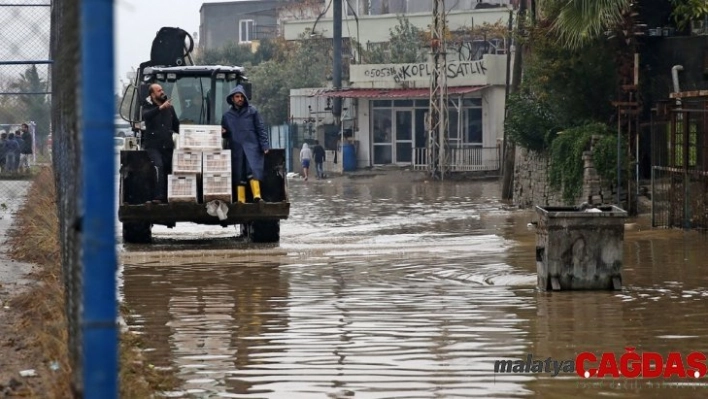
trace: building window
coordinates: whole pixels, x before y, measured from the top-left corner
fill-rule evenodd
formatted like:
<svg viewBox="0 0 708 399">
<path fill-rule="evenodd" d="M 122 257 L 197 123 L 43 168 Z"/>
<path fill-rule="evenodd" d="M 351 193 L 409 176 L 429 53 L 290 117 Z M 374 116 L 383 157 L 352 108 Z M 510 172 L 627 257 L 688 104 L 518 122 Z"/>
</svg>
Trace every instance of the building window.
<svg viewBox="0 0 708 399">
<path fill-rule="evenodd" d="M 368 0 L 367 5 L 371 5 L 370 6 L 368 14 L 371 15 L 399 14 L 405 14 L 407 11 L 407 6 L 408 0 Z"/>
<path fill-rule="evenodd" d="M 376 108 L 383 107 L 391 107 L 391 100 L 373 100 L 373 107 L 378 107 Z"/>
<path fill-rule="evenodd" d="M 240 28 L 239 43 L 249 43 L 256 38 L 254 38 L 254 20 L 240 20 Z"/>
<path fill-rule="evenodd" d="M 482 145 L 483 141 L 482 108 L 468 108 L 467 111 L 467 143 L 470 144 Z"/>
<path fill-rule="evenodd" d="M 391 144 L 392 140 L 392 111 L 389 109 L 375 109 L 373 115 L 373 135 L 375 144 Z"/>
<path fill-rule="evenodd" d="M 458 110 L 448 109 L 448 125 L 449 139 L 455 141 L 459 140 L 458 127 Z"/>
</svg>

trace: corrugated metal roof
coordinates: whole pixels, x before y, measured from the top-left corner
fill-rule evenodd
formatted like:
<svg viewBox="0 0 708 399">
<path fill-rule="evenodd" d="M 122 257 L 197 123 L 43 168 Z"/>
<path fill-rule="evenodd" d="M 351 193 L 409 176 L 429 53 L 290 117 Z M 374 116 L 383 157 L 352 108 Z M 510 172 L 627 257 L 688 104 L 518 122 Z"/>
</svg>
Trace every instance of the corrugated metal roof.
<svg viewBox="0 0 708 399">
<path fill-rule="evenodd" d="M 314 96 L 323 97 L 358 98 L 387 98 L 389 99 L 404 98 L 408 99 L 413 98 L 430 98 L 430 88 L 388 89 L 350 88 L 350 89 L 322 91 L 315 93 Z M 463 95 L 479 91 L 489 86 L 484 85 L 482 86 L 464 86 L 448 87 L 448 95 Z"/>
</svg>

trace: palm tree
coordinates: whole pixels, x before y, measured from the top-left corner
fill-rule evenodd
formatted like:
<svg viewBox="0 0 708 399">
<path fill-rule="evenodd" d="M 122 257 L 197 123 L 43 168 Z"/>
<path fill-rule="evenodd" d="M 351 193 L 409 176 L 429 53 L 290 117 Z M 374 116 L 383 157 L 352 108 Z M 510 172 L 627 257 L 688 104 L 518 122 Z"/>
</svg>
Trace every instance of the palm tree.
<svg viewBox="0 0 708 399">
<path fill-rule="evenodd" d="M 608 30 L 616 30 L 625 23 L 632 5 L 633 0 L 543 0 L 541 6 L 547 15 L 558 15 L 552 25 L 554 31 L 558 34 L 558 38 L 561 44 L 568 48 L 577 49 L 600 37 Z"/>
</svg>

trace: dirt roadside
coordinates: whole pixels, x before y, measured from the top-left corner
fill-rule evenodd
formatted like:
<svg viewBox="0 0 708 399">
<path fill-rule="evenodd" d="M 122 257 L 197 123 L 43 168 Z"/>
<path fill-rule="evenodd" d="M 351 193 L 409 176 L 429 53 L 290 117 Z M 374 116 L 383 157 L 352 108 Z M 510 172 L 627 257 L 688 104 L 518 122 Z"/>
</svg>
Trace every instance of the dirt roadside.
<svg viewBox="0 0 708 399">
<path fill-rule="evenodd" d="M 72 390 L 72 370 L 69 358 L 66 313 L 60 259 L 59 228 L 53 172 L 45 167 L 28 187 L 26 197 L 33 200 L 13 207 L 0 205 L 0 294 L 0 397 L 47 398 L 70 398 L 75 396 Z M 141 341 L 133 334 L 122 332 L 120 346 L 120 397 L 131 398 L 150 398 L 162 391 L 171 390 L 175 385 L 174 376 L 157 371 L 143 359 L 140 351 Z M 37 376 L 23 377 L 19 372 L 32 369 Z M 122 308 L 123 316 L 127 318 L 129 310 Z"/>
<path fill-rule="evenodd" d="M 22 208 L 19 199 L 12 202 L 0 204 L 0 384 L 0 397 L 40 397 L 40 392 L 46 391 L 42 384 L 43 379 L 38 377 L 21 375 L 21 371 L 39 373 L 42 365 L 41 355 L 33 345 L 21 327 L 23 323 L 23 310 L 17 306 L 15 300 L 32 290 L 38 283 L 36 278 L 37 266 L 30 263 L 22 262 L 12 259 L 10 253 L 11 237 L 18 233 L 13 230 L 18 214 Z M 22 181 L 28 188 L 30 184 Z"/>
</svg>

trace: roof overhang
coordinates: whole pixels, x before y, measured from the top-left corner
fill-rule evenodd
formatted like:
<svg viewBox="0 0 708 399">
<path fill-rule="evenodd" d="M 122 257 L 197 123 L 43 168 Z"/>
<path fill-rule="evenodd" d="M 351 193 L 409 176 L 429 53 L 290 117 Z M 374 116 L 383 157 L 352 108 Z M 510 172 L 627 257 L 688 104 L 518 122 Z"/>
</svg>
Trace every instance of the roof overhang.
<svg viewBox="0 0 708 399">
<path fill-rule="evenodd" d="M 340 90 L 325 90 L 315 93 L 314 96 L 319 97 L 359 98 L 390 99 L 395 99 L 430 98 L 430 88 L 410 88 L 388 89 L 356 88 L 349 88 Z M 480 86 L 462 86 L 448 87 L 448 96 L 463 96 L 467 94 L 478 92 L 490 86 L 482 85 Z"/>
</svg>

